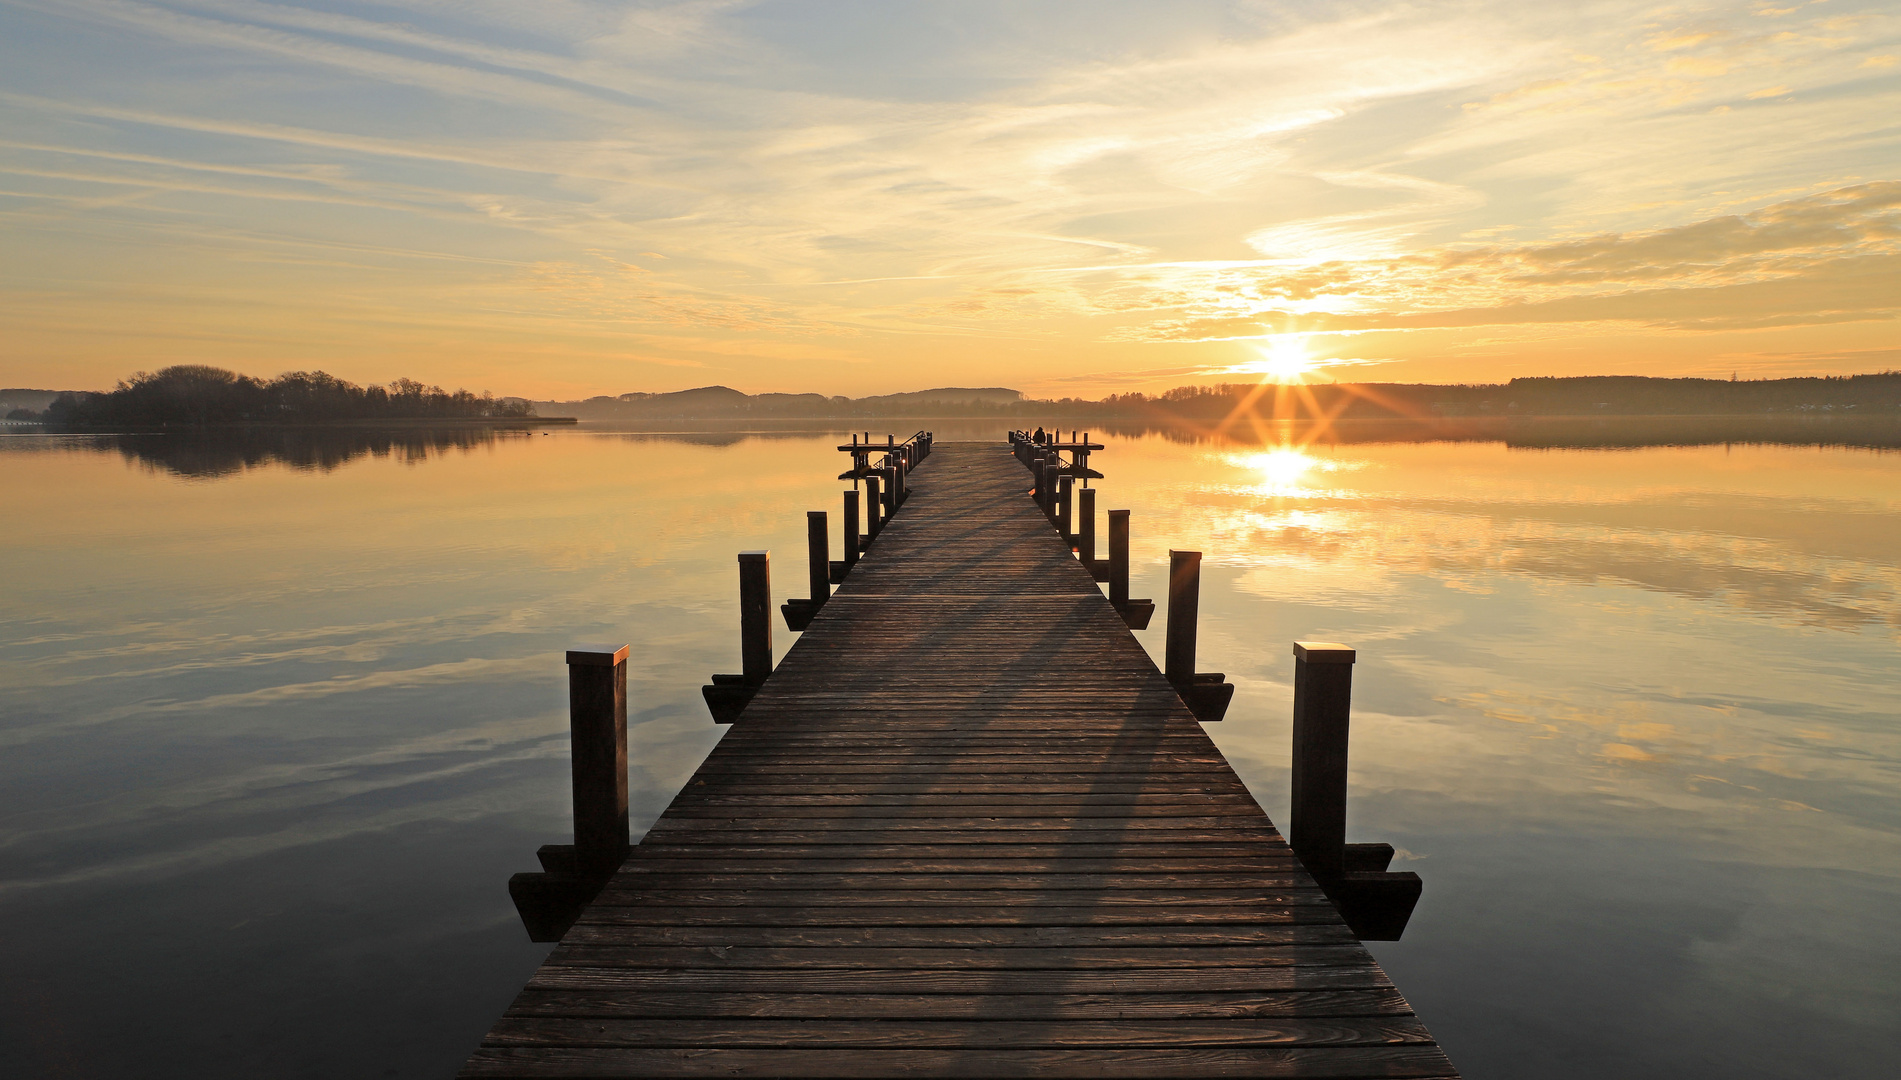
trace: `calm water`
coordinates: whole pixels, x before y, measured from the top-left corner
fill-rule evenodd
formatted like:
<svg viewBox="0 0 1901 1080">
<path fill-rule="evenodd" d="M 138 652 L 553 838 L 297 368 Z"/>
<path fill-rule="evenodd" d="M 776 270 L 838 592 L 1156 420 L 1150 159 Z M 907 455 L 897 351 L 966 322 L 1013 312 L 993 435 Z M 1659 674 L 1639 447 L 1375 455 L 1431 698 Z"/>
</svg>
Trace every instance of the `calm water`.
<svg viewBox="0 0 1901 1080">
<path fill-rule="evenodd" d="M 569 429 L 550 433 L 222 440 L 0 437 L 0 1000 L 0 1047 L 10 1076 L 444 1076 L 451 1073 L 545 953 L 520 931 L 504 882 L 568 832 L 563 647 L 575 639 L 629 641 L 635 827 L 644 829 L 719 736 L 698 697 L 704 675 L 737 664 L 734 551 L 773 548 L 779 594 L 802 593 L 803 510 L 837 508 L 835 433 L 661 435 Z M 1160 597 L 1169 546 L 1204 550 L 1202 664 L 1240 685 L 1228 722 L 1209 728 L 1273 816 L 1285 817 L 1293 638 L 1334 638 L 1358 646 L 1350 839 L 1392 841 L 1427 888 L 1405 940 L 1372 948 L 1469 1077 L 1891 1077 L 1901 1035 L 1901 459 L 1893 432 L 1777 434 L 1844 445 L 1752 445 L 1748 432 L 1584 426 L 1509 432 L 1361 429 L 1302 449 L 1147 433 L 1109 437 L 1101 506 L 1134 510 L 1135 594 Z M 938 422 L 939 438 L 994 437 L 994 428 Z"/>
</svg>

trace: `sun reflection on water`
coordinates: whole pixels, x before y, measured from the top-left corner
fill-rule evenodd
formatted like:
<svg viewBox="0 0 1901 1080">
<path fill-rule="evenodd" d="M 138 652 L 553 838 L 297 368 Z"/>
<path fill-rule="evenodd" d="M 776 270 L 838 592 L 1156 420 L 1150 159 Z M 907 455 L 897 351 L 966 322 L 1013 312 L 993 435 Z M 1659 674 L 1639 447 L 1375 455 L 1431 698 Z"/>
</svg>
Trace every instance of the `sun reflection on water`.
<svg viewBox="0 0 1901 1080">
<path fill-rule="evenodd" d="M 1257 483 L 1246 485 L 1246 490 L 1254 494 L 1277 497 L 1313 497 L 1328 493 L 1310 485 L 1317 474 L 1328 474 L 1354 468 L 1358 463 L 1318 457 L 1292 445 L 1283 445 L 1263 451 L 1229 456 L 1226 462 L 1259 479 Z"/>
</svg>

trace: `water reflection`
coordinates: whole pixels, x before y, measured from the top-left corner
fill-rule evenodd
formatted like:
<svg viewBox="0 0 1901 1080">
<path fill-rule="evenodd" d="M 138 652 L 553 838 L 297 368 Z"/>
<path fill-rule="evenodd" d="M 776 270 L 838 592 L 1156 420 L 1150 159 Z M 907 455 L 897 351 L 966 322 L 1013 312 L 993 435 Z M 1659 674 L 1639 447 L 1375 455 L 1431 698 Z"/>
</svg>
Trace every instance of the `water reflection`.
<svg viewBox="0 0 1901 1080">
<path fill-rule="evenodd" d="M 645 829 L 718 737 L 697 694 L 705 675 L 737 662 L 733 551 L 758 547 L 803 551 L 805 509 L 836 503 L 838 459 L 831 436 L 675 438 L 468 430 L 281 432 L 266 438 L 13 438 L 0 440 L 0 468 L 16 527 L 0 537 L 0 919 L 37 932 L 0 936 L 0 1033 L 20 1074 L 183 1076 L 278 1076 L 445 1075 L 454 1069 L 546 951 L 527 943 L 502 883 L 569 821 L 563 650 L 576 640 L 620 639 L 634 645 L 630 738 L 635 829 Z M 192 1017 L 229 1017 L 217 1031 Z"/>
<path fill-rule="evenodd" d="M 0 441 L 0 452 L 24 453 L 75 450 L 112 453 L 149 472 L 193 479 L 220 479 L 275 466 L 327 474 L 361 458 L 390 459 L 409 464 L 420 464 L 448 454 L 487 450 L 573 428 L 517 424 L 421 424 L 402 427 L 237 427 L 195 431 L 107 434 L 22 434 Z M 587 425 L 586 431 L 632 442 L 660 442 L 728 449 L 746 442 L 808 440 L 818 431 L 846 438 L 855 433 L 847 429 L 832 430 L 826 423 L 790 422 L 778 427 L 706 424 L 680 430 L 624 430 L 611 425 Z M 985 424 L 964 433 L 980 439 L 1002 438 L 1002 424 Z M 972 429 L 969 423 L 952 421 L 956 428 Z M 886 433 L 881 427 L 876 437 L 882 441 Z"/>
<path fill-rule="evenodd" d="M 1901 494 L 1884 488 L 1901 465 L 1884 452 L 1768 443 L 1654 447 L 1646 454 L 1530 450 L 1499 443 L 1355 443 L 1351 453 L 1318 441 L 1254 451 L 1187 450 L 1195 445 L 1151 438 L 1133 470 L 1109 481 L 1135 482 L 1162 504 L 1166 530 L 1190 532 L 1216 559 L 1274 568 L 1275 595 L 1313 589 L 1347 607 L 1384 603 L 1381 583 L 1396 574 L 1425 575 L 1450 588 L 1485 593 L 1497 574 L 1578 585 L 1631 586 L 1716 603 L 1791 625 L 1901 631 L 1901 569 L 1893 563 L 1891 533 Z"/>
<path fill-rule="evenodd" d="M 1588 423 L 1566 430 L 1501 423 L 1410 444 L 1365 427 L 1291 428 L 1261 444 L 1177 432 L 1110 441 L 1104 499 L 1135 510 L 1138 591 L 1161 588 L 1169 547 L 1204 551 L 1201 652 L 1240 687 L 1227 722 L 1209 729 L 1275 817 L 1285 809 L 1291 661 L 1284 642 L 1309 637 L 1358 644 L 1350 839 L 1393 841 L 1428 884 L 1405 941 L 1374 948 L 1467 1076 L 1884 1076 L 1901 1009 L 1901 938 L 1887 913 L 1901 902 L 1901 695 L 1892 678 L 1901 641 L 1901 463 L 1886 425 Z M 1573 1036 L 1560 1018 L 1592 1015 L 1591 1037 Z"/>
<path fill-rule="evenodd" d="M 1367 444 L 1494 443 L 1516 449 L 1632 449 L 1673 446 L 1798 446 L 1901 450 L 1901 419 L 1757 416 L 1753 417 L 1473 418 L 1271 423 L 1256 430 L 1100 420 L 1091 427 L 1092 436 L 1157 439 L 1176 444 L 1268 448 L 1232 459 L 1261 474 L 1263 494 L 1300 495 L 1307 475 L 1356 467 L 1351 462 L 1313 457 L 1309 448 Z M 111 452 L 148 471 L 192 479 L 219 479 L 274 466 L 329 473 L 365 456 L 419 464 L 450 453 L 466 453 L 552 433 L 536 426 L 487 424 L 474 426 L 228 428 L 205 431 L 87 435 L 23 434 L 0 441 L 0 449 L 14 453 L 81 448 Z M 610 424 L 585 424 L 579 429 L 635 442 L 669 442 L 728 449 L 748 442 L 802 440 L 819 433 L 847 438 L 854 434 L 882 440 L 888 427 L 899 427 L 901 440 L 919 423 L 938 432 L 940 441 L 1000 439 L 1011 421 L 909 419 L 872 425 L 879 431 L 856 430 L 831 421 L 784 421 L 775 425 L 699 423 L 668 430 L 627 429 Z"/>
<path fill-rule="evenodd" d="M 1265 452 L 1231 455 L 1226 460 L 1260 478 L 1260 483 L 1248 488 L 1253 494 L 1281 498 L 1306 498 L 1320 495 L 1323 491 L 1309 485 L 1309 481 L 1320 475 L 1362 467 L 1364 462 L 1318 457 L 1296 446 L 1282 445 Z"/>
<path fill-rule="evenodd" d="M 777 548 L 780 596 L 803 590 L 804 510 L 836 508 L 845 426 L 726 429 L 275 433 L 266 439 L 0 438 L 0 465 L 16 527 L 0 535 L 0 915 L 39 932 L 0 936 L 0 1036 L 24 1074 L 245 1076 L 264 1059 L 278 1075 L 448 1074 L 538 962 L 501 883 L 569 825 L 562 649 L 575 640 L 629 642 L 634 828 L 644 830 L 716 739 L 697 686 L 737 662 L 734 551 Z M 1285 812 L 1292 639 L 1339 639 L 1358 646 L 1350 838 L 1392 841 L 1428 885 L 1405 939 L 1376 951 L 1468 1077 L 1886 1076 L 1901 1014 L 1900 692 L 1893 679 L 1901 636 L 1901 462 L 1891 425 L 1697 420 L 1309 424 L 1236 441 L 1186 429 L 1109 435 L 1099 507 L 1133 509 L 1136 595 L 1164 596 L 1168 548 L 1205 551 L 1200 666 L 1227 672 L 1238 689 L 1226 722 L 1208 726 L 1272 814 Z M 951 439 L 999 439 L 1007 422 L 905 421 Z"/>
<path fill-rule="evenodd" d="M 529 428 L 429 426 L 397 429 L 326 428 L 260 428 L 223 431 L 115 435 L 101 438 L 126 460 L 148 470 L 197 479 L 213 479 L 277 465 L 329 473 L 361 457 L 390 458 L 415 465 L 451 452 L 465 453 L 503 441 L 531 438 L 537 433 Z"/>
</svg>

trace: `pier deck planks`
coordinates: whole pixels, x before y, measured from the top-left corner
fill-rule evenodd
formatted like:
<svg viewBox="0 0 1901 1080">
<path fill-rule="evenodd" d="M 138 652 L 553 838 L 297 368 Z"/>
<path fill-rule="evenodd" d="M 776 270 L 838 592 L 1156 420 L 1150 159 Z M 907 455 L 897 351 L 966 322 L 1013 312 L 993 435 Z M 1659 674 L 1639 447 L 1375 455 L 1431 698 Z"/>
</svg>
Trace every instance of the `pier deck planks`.
<svg viewBox="0 0 1901 1080">
<path fill-rule="evenodd" d="M 1335 912 L 1252 797 L 1030 498 L 1028 475 L 1005 446 L 941 443 L 911 477 L 912 495 L 719 744 L 467 1062 L 462 1077 L 1456 1077 L 1455 1071 L 1409 1006 Z"/>
</svg>

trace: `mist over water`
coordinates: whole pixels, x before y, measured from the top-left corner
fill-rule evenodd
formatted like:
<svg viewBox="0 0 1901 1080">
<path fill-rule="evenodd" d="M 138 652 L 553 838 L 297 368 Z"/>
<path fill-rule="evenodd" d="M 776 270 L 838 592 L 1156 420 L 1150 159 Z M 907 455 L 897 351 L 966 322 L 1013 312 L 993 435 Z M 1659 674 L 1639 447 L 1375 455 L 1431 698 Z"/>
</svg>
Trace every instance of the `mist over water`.
<svg viewBox="0 0 1901 1080">
<path fill-rule="evenodd" d="M 735 552 L 771 548 L 777 599 L 803 593 L 804 510 L 838 508 L 845 432 L 786 424 L 770 430 L 481 430 L 0 439 L 9 525 L 0 535 L 0 919 L 0 1039 L 27 1076 L 439 1076 L 451 1073 L 546 953 L 520 930 L 504 882 L 569 833 L 564 648 L 574 640 L 628 642 L 634 828 L 645 829 L 717 739 L 697 687 L 738 660 Z M 1273 817 L 1285 820 L 1293 639 L 1337 639 L 1357 647 L 1349 840 L 1392 842 L 1427 885 L 1404 941 L 1370 946 L 1468 1077 L 1886 1077 L 1901 1030 L 1901 734 L 1901 440 L 1888 424 L 1471 420 L 1230 432 L 1100 430 L 1101 507 L 1133 510 L 1134 595 L 1163 598 L 1168 548 L 1204 551 L 1200 666 L 1239 685 L 1228 721 L 1208 728 Z M 905 421 L 948 440 L 1003 437 L 989 424 Z M 1138 637 L 1159 657 L 1164 619 Z"/>
</svg>

